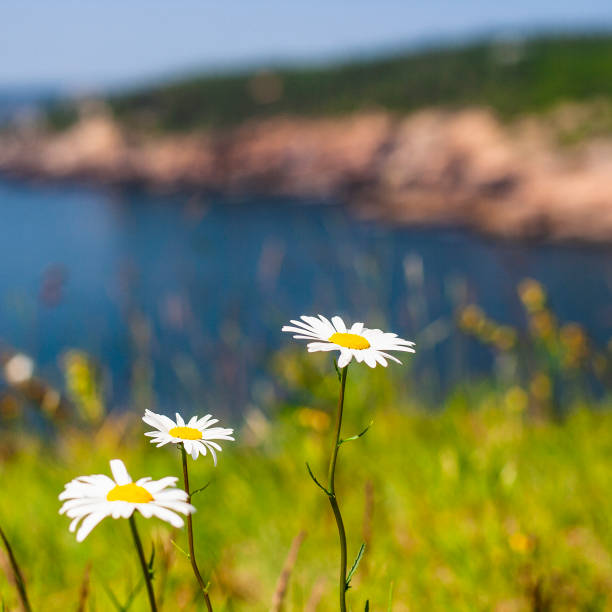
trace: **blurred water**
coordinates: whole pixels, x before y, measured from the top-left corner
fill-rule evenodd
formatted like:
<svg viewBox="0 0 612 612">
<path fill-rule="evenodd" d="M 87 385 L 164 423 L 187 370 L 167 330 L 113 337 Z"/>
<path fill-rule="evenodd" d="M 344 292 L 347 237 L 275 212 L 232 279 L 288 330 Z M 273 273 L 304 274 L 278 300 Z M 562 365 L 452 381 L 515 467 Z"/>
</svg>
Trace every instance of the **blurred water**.
<svg viewBox="0 0 612 612">
<path fill-rule="evenodd" d="M 535 246 L 492 242 L 465 232 L 397 228 L 357 221 L 340 207 L 321 203 L 256 200 L 233 202 L 201 197 L 154 196 L 136 192 L 116 193 L 64 187 L 35 186 L 0 181 L 0 340 L 36 358 L 38 372 L 56 382 L 60 380 L 58 359 L 67 348 L 84 348 L 109 370 L 114 404 L 127 404 L 131 380 L 144 378 L 151 382 L 162 408 L 213 400 L 231 409 L 253 400 L 253 392 L 266 377 L 266 364 L 272 352 L 290 341 L 279 332 L 282 324 L 302 313 L 344 314 L 350 319 L 388 326 L 404 337 L 420 341 L 414 364 L 423 385 L 448 385 L 460 378 L 488 371 L 492 355 L 455 332 L 451 317 L 458 303 L 476 300 L 488 314 L 504 322 L 522 324 L 522 311 L 516 296 L 516 283 L 526 275 L 541 280 L 549 291 L 554 308 L 562 319 L 582 322 L 601 344 L 612 336 L 612 249 L 602 248 Z"/>
</svg>

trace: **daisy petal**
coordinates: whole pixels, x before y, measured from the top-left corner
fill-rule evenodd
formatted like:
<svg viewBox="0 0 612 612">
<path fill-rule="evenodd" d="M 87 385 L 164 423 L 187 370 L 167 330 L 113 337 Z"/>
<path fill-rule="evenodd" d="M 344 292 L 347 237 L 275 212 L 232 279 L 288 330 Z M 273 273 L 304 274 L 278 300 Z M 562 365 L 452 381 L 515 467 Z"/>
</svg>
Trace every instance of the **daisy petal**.
<svg viewBox="0 0 612 612">
<path fill-rule="evenodd" d="M 394 356 L 382 351 L 379 351 L 379 354 L 384 357 L 392 360 L 399 364 L 403 363 L 399 360 L 399 359 Z"/>
<path fill-rule="evenodd" d="M 376 360 L 372 351 L 364 351 L 364 360 L 367 365 L 371 368 L 377 367 L 376 366 Z"/>
<path fill-rule="evenodd" d="M 337 332 L 342 333 L 346 333 L 346 327 L 344 322 L 342 318 L 338 316 L 334 316 L 333 318 L 332 316 L 332 322 Z"/>
<path fill-rule="evenodd" d="M 338 345 L 332 343 L 326 342 L 312 342 L 307 345 L 308 352 L 326 351 L 338 350 Z"/>
<path fill-rule="evenodd" d="M 152 509 L 152 514 L 165 521 L 169 523 L 176 528 L 181 528 L 184 524 L 183 519 L 175 513 L 165 508 L 158 506 L 154 506 Z"/>
<path fill-rule="evenodd" d="M 112 474 L 115 481 L 117 485 L 124 485 L 133 482 L 123 462 L 119 459 L 115 459 L 110 461 L 110 465 Z"/>
<path fill-rule="evenodd" d="M 338 360 L 338 367 L 341 369 L 347 366 L 351 360 L 352 356 L 352 354 L 349 350 L 345 350 L 343 349 Z"/>
<path fill-rule="evenodd" d="M 82 542 L 98 523 L 106 517 L 107 513 L 103 511 L 99 511 L 91 514 L 84 519 L 82 524 L 77 533 L 76 538 L 77 542 Z"/>
</svg>

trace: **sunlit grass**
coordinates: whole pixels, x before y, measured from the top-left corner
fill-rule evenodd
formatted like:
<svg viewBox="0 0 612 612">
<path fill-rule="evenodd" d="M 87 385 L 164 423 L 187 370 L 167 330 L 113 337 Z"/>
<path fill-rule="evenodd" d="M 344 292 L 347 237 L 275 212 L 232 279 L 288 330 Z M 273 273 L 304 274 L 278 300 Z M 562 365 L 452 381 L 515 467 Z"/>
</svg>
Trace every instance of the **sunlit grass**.
<svg viewBox="0 0 612 612">
<path fill-rule="evenodd" d="M 381 394 L 373 415 L 361 388 L 365 377 L 357 375 L 355 387 L 347 393 L 346 431 L 360 429 L 364 418 L 374 418 L 375 424 L 359 444 L 347 444 L 340 461 L 346 474 L 338 483 L 349 533 L 350 557 L 356 553 L 365 533 L 367 552 L 348 597 L 353 609 L 362 609 L 368 597 L 373 610 L 384 610 L 393 584 L 393 610 L 512 610 L 533 609 L 535 600 L 549 602 L 556 609 L 605 609 L 612 583 L 612 526 L 608 507 L 612 492 L 612 414 L 604 410 L 578 410 L 561 423 L 537 420 L 509 407 L 502 392 L 457 392 L 436 416 L 385 392 L 375 377 L 371 392 Z M 287 599 L 287 610 L 307 610 L 315 589 L 323 589 L 318 611 L 335 610 L 337 555 L 334 524 L 325 500 L 307 478 L 304 460 L 323 468 L 328 450 L 329 424 L 324 418 L 307 423 L 302 408 L 287 408 L 273 420 L 251 413 L 235 444 L 224 449 L 217 469 L 208 461 L 193 462 L 193 487 L 212 481 L 195 499 L 194 527 L 202 571 L 213 573 L 212 597 L 218 610 L 268 610 L 279 574 L 292 539 L 302 528 L 308 531 L 291 578 Z M 176 472 L 177 450 L 156 451 L 143 436 L 139 416 L 108 419 L 99 430 L 63 430 L 51 444 L 17 431 L 10 433 L 10 452 L 2 460 L 3 501 L 0 515 L 25 574 L 34 609 L 57 610 L 75 608 L 86 563 L 92 562 L 90 609 L 112 610 L 105 586 L 122 599 L 140 582 L 126 522 L 107 519 L 80 545 L 67 530 L 67 518 L 59 516 L 57 496 L 66 481 L 81 473 L 106 472 L 109 457 L 122 457 L 132 474 L 166 475 Z M 162 605 L 166 610 L 196 609 L 197 591 L 187 559 L 169 541 L 171 533 L 164 523 L 140 520 L 145 541 L 157 541 L 157 588 L 165 581 Z M 15 590 L 2 578 L 2 596 L 9 607 L 16 603 Z M 134 600 L 133 610 L 147 609 L 143 590 Z M 367 504 L 364 483 L 370 481 L 373 496 Z M 166 579 L 161 566 L 167 561 L 172 567 Z M 175 535 L 178 546 L 184 544 L 184 533 Z"/>
<path fill-rule="evenodd" d="M 367 599 L 371 610 L 410 610 L 607 610 L 612 604 L 612 522 L 608 505 L 612 494 L 612 407 L 609 394 L 612 351 L 597 347 L 579 324 L 557 320 L 542 286 L 528 279 L 517 288 L 525 310 L 525 330 L 498 324 L 475 305 L 465 305 L 457 314 L 458 326 L 490 349 L 494 366 L 489 379 L 462 383 L 437 406 L 419 399 L 414 389 L 422 386 L 408 365 L 402 368 L 352 368 L 345 403 L 343 438 L 358 433 L 373 421 L 365 436 L 342 446 L 337 490 L 348 536 L 348 560 L 352 560 L 365 540 L 366 553 L 348 592 L 349 610 L 363 610 Z M 292 539 L 307 531 L 290 577 L 285 602 L 286 611 L 337 610 L 337 531 L 327 501 L 307 476 L 306 460 L 317 474 L 326 473 L 338 388 L 329 357 L 304 355 L 290 348 L 277 353 L 268 367 L 277 383 L 262 406 L 250 406 L 239 416 L 223 419 L 223 424 L 236 429 L 236 443 L 225 445 L 216 469 L 208 456 L 189 464 L 192 490 L 211 484 L 193 498 L 196 554 L 203 575 L 210 577 L 214 610 L 269 610 Z M 81 545 L 67 529 L 68 519 L 58 514 L 58 495 L 66 482 L 81 474 L 106 473 L 110 457 L 123 459 L 133 477 L 180 475 L 180 451 L 176 447 L 157 449 L 149 445 L 139 411 L 105 415 L 104 405 L 88 411 L 82 400 L 92 397 L 88 364 L 67 373 L 77 413 L 50 428 L 41 427 L 41 415 L 3 410 L 4 426 L 0 438 L 3 497 L 0 519 L 25 576 L 33 609 L 55 610 L 76 609 L 89 563 L 92 568 L 87 610 L 111 610 L 113 596 L 126 609 L 148 609 L 126 522 L 105 519 Z M 138 521 L 147 547 L 155 541 L 155 586 L 161 610 L 197 610 L 200 595 L 185 553 L 186 537 L 158 520 Z M 2 552 L 0 593 L 8 610 L 18 605 L 7 559 Z M 203 414 L 208 407 L 198 405 L 193 412 Z"/>
</svg>

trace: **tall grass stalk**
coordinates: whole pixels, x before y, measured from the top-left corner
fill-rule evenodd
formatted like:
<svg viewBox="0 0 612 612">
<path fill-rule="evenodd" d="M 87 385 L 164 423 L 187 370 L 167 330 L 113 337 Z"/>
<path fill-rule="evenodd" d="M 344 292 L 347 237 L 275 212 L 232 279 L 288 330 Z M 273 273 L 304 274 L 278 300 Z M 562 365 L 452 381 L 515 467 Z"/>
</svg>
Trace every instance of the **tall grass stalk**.
<svg viewBox="0 0 612 612">
<path fill-rule="evenodd" d="M 25 583 L 17 561 L 7 537 L 0 526 L 0 537 L 5 547 L 14 576 L 15 583 L 24 612 L 31 612 L 31 608 L 27 594 Z"/>
</svg>

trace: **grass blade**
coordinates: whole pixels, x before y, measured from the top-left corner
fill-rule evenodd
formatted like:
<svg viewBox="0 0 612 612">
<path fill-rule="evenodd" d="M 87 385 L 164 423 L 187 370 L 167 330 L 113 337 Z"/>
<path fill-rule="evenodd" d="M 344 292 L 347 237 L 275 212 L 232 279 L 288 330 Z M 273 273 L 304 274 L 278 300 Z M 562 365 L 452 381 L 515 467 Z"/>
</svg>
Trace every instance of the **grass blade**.
<svg viewBox="0 0 612 612">
<path fill-rule="evenodd" d="M 290 578 L 297 559 L 298 553 L 302 543 L 306 535 L 306 531 L 301 531 L 293 540 L 288 554 L 278 580 L 272 601 L 271 612 L 281 612 L 283 605 Z"/>
<path fill-rule="evenodd" d="M 90 576 L 92 565 L 90 561 L 86 566 L 81 585 L 79 593 L 79 601 L 78 603 L 77 612 L 85 612 L 89 594 L 90 580 Z"/>
<path fill-rule="evenodd" d="M 346 583 L 346 589 L 348 590 L 350 587 L 350 582 L 357 569 L 362 558 L 365 550 L 365 543 L 362 543 L 360 549 L 354 562 L 347 576 Z"/>
<path fill-rule="evenodd" d="M 31 612 L 31 607 L 28 598 L 24 579 L 10 544 L 2 528 L 0 526 L 0 537 L 2 540 L 5 548 L 7 552 L 12 570 L 15 583 L 23 609 L 27 612 Z"/>
</svg>

